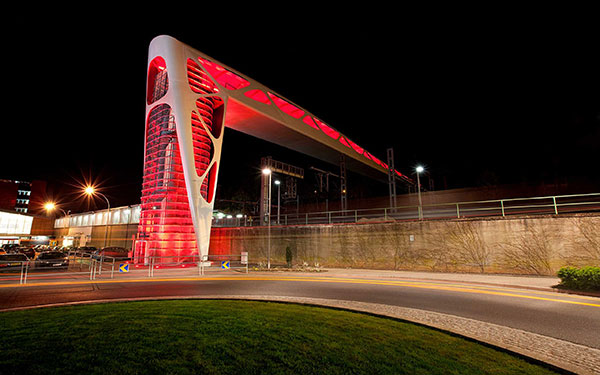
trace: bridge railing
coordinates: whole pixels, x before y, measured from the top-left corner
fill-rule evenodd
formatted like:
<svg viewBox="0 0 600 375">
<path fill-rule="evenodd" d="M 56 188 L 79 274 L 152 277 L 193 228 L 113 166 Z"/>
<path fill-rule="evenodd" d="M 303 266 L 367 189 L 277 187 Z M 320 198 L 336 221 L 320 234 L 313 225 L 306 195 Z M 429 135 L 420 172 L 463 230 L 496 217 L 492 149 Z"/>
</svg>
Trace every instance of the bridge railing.
<svg viewBox="0 0 600 375">
<path fill-rule="evenodd" d="M 422 218 L 427 220 L 459 218 L 484 217 L 504 217 L 512 215 L 529 215 L 548 214 L 557 215 L 578 212 L 600 212 L 600 193 L 581 194 L 502 199 L 496 200 L 470 201 L 421 205 Z M 353 223 L 373 221 L 398 221 L 419 219 L 419 205 L 406 206 L 336 211 L 313 212 L 294 214 L 281 214 L 277 223 L 277 215 L 271 215 L 271 225 L 300 225 L 323 224 Z M 216 219 L 212 222 L 214 227 L 232 227 L 255 226 L 261 225 L 261 217 L 255 216 L 242 219 Z"/>
</svg>

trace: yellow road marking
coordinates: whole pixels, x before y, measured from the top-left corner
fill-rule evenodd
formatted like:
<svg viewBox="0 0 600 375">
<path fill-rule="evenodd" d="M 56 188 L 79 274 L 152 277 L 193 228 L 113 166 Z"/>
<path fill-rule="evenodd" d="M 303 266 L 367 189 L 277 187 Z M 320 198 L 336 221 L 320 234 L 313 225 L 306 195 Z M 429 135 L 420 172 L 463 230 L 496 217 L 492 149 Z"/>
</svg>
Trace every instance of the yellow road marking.
<svg viewBox="0 0 600 375">
<path fill-rule="evenodd" d="M 377 282 L 382 281 L 386 281 L 400 284 L 405 283 L 427 285 L 436 285 L 446 287 L 453 287 L 477 289 L 488 290 L 498 290 L 502 291 L 511 290 L 515 292 L 524 292 L 542 295 L 556 296 L 557 292 L 549 292 L 532 289 L 523 289 L 507 286 L 476 285 L 455 284 L 447 283 L 441 283 L 431 280 L 425 281 L 407 280 L 409 281 L 393 280 L 363 279 L 351 278 L 343 278 L 335 277 L 336 280 L 343 280 L 350 281 L 361 280 Z M 570 298 L 592 300 L 597 301 L 599 297 L 594 297 L 571 294 L 565 294 L 562 296 Z M 321 277 L 321 279 L 330 279 L 333 277 Z"/>
<path fill-rule="evenodd" d="M 479 294 L 494 295 L 530 299 L 588 306 L 596 307 L 600 307 L 599 303 L 591 303 L 561 299 L 519 294 L 512 292 L 503 292 L 498 288 L 490 288 L 469 286 L 454 284 L 445 284 L 421 282 L 388 280 L 355 279 L 349 278 L 317 277 L 293 277 L 271 276 L 241 276 L 239 277 L 200 277 L 178 278 L 133 279 L 89 280 L 76 280 L 38 283 L 21 285 L 17 284 L 10 284 L 0 285 L 0 288 L 24 286 L 51 286 L 81 284 L 99 284 L 122 283 L 157 282 L 180 281 L 216 281 L 220 280 L 231 281 L 293 281 L 316 282 L 361 284 L 399 286 L 427 289 Z M 523 290 L 523 293 L 536 294 L 549 294 L 546 292 L 539 292 L 531 290 Z M 570 295 L 565 297 L 573 298 L 585 296 L 573 296 Z M 593 296 L 584 298 L 594 300 Z"/>
</svg>

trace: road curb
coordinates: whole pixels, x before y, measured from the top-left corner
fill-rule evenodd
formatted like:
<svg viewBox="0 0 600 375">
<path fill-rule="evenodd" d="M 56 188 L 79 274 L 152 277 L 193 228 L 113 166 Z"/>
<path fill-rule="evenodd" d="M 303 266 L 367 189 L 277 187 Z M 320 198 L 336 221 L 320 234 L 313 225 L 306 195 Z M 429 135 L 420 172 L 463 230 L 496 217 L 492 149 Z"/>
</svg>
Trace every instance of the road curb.
<svg viewBox="0 0 600 375">
<path fill-rule="evenodd" d="M 284 296 L 242 295 L 196 295 L 190 296 L 142 297 L 80 301 L 4 309 L 0 311 L 16 311 L 43 308 L 103 303 L 168 300 L 219 299 L 261 301 L 293 303 L 332 308 L 364 313 L 402 320 L 445 331 L 504 350 L 541 362 L 546 363 L 556 368 L 579 374 L 595 374 L 600 373 L 600 350 L 569 342 L 521 330 L 452 315 L 410 308 L 374 303 L 316 298 Z"/>
</svg>

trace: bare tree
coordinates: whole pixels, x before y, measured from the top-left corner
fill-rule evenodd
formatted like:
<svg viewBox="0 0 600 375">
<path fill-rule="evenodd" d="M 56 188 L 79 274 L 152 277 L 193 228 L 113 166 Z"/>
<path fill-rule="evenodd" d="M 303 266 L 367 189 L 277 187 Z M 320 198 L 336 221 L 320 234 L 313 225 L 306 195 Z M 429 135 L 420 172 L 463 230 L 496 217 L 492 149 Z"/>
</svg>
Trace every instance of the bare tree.
<svg viewBox="0 0 600 375">
<path fill-rule="evenodd" d="M 392 224 L 385 228 L 384 234 L 391 248 L 391 254 L 393 257 L 395 271 L 396 270 L 401 268 L 408 269 L 414 268 L 422 260 L 423 254 L 415 245 L 410 243 L 410 234 L 406 225 L 402 224 Z"/>
<path fill-rule="evenodd" d="M 375 227 L 369 225 L 367 226 L 363 226 L 354 230 L 352 238 L 355 244 L 355 260 L 364 267 L 378 267 L 377 256 L 381 246 L 381 234 L 376 231 Z"/>
<path fill-rule="evenodd" d="M 455 268 L 457 263 L 455 255 L 450 249 L 448 243 L 448 233 L 451 224 L 447 223 L 439 224 L 439 229 L 431 229 L 427 230 L 427 234 L 425 241 L 426 246 L 423 249 L 423 262 L 433 271 L 438 271 L 441 269 L 444 271 L 449 271 Z"/>
<path fill-rule="evenodd" d="M 555 252 L 552 245 L 556 236 L 545 229 L 543 226 L 529 225 L 524 233 L 520 234 L 513 242 L 506 243 L 502 245 L 504 262 L 508 267 L 522 271 L 543 275 L 552 273 L 551 260 L 554 253 Z"/>
<path fill-rule="evenodd" d="M 350 231 L 346 228 L 340 227 L 339 231 L 338 231 L 333 240 L 333 244 L 337 249 L 335 256 L 340 264 L 345 267 L 354 266 L 354 259 L 352 246 L 353 242 L 350 236 Z"/>
<path fill-rule="evenodd" d="M 485 273 L 485 267 L 489 265 L 490 261 L 491 253 L 490 247 L 484 241 L 479 227 L 473 221 L 460 221 L 448 226 L 446 233 L 446 244 L 449 249 L 454 255 L 460 264 L 470 266 L 474 266 L 478 267 L 481 273 Z"/>
<path fill-rule="evenodd" d="M 578 229 L 578 234 L 573 242 L 573 250 L 576 253 L 566 258 L 570 263 L 574 263 L 581 266 L 585 266 L 600 265 L 600 219 L 592 217 L 577 217 L 572 219 L 574 224 Z"/>
</svg>

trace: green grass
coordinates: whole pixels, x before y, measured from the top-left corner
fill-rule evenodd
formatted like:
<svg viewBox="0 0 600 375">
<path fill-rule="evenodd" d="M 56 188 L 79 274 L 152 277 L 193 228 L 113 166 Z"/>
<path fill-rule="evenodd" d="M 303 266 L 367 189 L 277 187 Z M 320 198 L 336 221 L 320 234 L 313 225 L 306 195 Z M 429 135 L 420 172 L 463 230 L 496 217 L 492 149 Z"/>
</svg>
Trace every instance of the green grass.
<svg viewBox="0 0 600 375">
<path fill-rule="evenodd" d="M 400 321 L 345 311 L 291 304 L 244 301 L 214 300 L 177 300 L 98 304 L 7 312 L 0 313 L 0 373 L 5 374 L 224 374 L 257 374 L 261 373 L 290 374 L 548 374 L 553 371 L 500 351 L 439 331 Z"/>
</svg>

